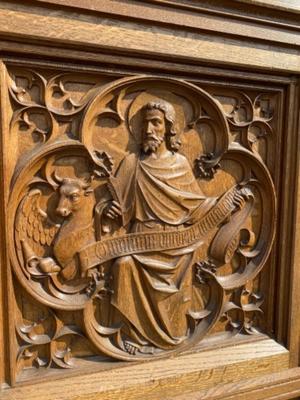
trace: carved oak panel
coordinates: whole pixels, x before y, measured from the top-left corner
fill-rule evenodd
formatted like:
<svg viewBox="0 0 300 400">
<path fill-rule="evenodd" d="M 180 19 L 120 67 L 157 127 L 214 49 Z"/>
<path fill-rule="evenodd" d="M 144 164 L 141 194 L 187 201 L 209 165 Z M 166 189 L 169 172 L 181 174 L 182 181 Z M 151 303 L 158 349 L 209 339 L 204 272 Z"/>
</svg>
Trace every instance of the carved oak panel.
<svg viewBox="0 0 300 400">
<path fill-rule="evenodd" d="M 178 353 L 193 348 L 211 331 L 252 334 L 260 330 L 259 317 L 263 298 L 257 278 L 270 253 L 275 231 L 276 207 L 273 179 L 277 180 L 274 154 L 279 133 L 278 121 L 279 97 L 272 92 L 243 91 L 211 85 L 196 85 L 182 80 L 139 75 L 117 79 L 110 77 L 69 73 L 55 75 L 49 72 L 10 68 L 7 73 L 7 88 L 10 104 L 10 127 L 9 150 L 11 155 L 9 212 L 10 257 L 15 287 L 16 354 L 15 359 L 17 373 L 29 367 L 39 368 L 50 367 L 72 368 L 76 357 L 101 354 L 103 359 L 146 360 Z"/>
</svg>

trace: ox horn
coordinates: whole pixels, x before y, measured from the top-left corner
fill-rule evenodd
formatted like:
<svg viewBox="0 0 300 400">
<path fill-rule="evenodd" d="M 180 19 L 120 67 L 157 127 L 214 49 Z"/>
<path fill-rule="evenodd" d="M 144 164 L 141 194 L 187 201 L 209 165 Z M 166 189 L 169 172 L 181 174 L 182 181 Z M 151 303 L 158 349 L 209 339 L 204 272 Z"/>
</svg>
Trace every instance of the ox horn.
<svg viewBox="0 0 300 400">
<path fill-rule="evenodd" d="M 57 175 L 57 171 L 55 169 L 53 176 L 54 174 L 54 180 L 59 184 L 61 184 L 63 182 L 63 178 L 62 178 Z"/>
</svg>

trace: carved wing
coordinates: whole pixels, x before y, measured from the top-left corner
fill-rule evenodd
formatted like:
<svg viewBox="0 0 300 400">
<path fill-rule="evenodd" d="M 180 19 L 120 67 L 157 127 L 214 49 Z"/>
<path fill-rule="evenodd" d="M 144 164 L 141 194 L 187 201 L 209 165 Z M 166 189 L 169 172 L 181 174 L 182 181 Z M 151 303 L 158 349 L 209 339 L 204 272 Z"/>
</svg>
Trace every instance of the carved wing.
<svg viewBox="0 0 300 400">
<path fill-rule="evenodd" d="M 20 206 L 16 223 L 16 231 L 20 244 L 24 248 L 24 243 L 27 249 L 32 250 L 36 256 L 43 256 L 47 247 L 50 247 L 55 236 L 61 225 L 54 223 L 40 206 L 40 201 L 42 193 L 39 189 L 33 189 L 25 196 Z"/>
</svg>

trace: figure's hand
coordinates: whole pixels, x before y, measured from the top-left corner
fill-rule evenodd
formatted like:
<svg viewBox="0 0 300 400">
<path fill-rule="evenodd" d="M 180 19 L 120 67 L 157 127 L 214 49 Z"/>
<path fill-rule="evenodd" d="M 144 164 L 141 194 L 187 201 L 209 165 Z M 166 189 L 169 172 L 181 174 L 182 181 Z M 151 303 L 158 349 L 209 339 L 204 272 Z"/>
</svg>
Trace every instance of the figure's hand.
<svg viewBox="0 0 300 400">
<path fill-rule="evenodd" d="M 242 209 L 245 205 L 246 202 L 252 194 L 252 191 L 248 188 L 245 187 L 238 190 L 234 196 L 233 202 L 237 208 Z"/>
<path fill-rule="evenodd" d="M 32 262 L 33 261 L 35 262 L 34 266 L 36 267 L 37 267 L 44 273 L 50 274 L 51 273 L 56 273 L 60 272 L 61 269 L 51 257 L 42 258 L 42 257 L 37 260 L 33 260 L 29 262 L 29 265 L 33 267 Z"/>
<path fill-rule="evenodd" d="M 115 219 L 122 215 L 122 211 L 121 206 L 117 201 L 113 200 L 113 201 L 108 204 L 108 205 L 104 210 L 104 215 L 114 220 Z"/>
</svg>

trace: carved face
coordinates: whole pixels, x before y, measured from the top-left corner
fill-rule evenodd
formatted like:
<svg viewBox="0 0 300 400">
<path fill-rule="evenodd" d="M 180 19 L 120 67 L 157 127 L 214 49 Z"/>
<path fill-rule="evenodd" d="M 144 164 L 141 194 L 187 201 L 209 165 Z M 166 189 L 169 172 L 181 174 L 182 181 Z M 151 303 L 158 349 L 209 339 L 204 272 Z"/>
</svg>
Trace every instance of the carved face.
<svg viewBox="0 0 300 400">
<path fill-rule="evenodd" d="M 146 153 L 149 152 L 155 152 L 164 139 L 166 131 L 165 115 L 161 110 L 155 109 L 146 110 L 144 118 L 144 134 L 143 149 Z"/>
<path fill-rule="evenodd" d="M 67 179 L 69 180 L 64 180 L 59 190 L 60 196 L 58 206 L 56 210 L 57 214 L 65 218 L 71 215 L 72 213 L 77 211 L 81 207 L 88 192 L 84 187 L 84 186 L 80 181 L 73 179 Z"/>
</svg>

